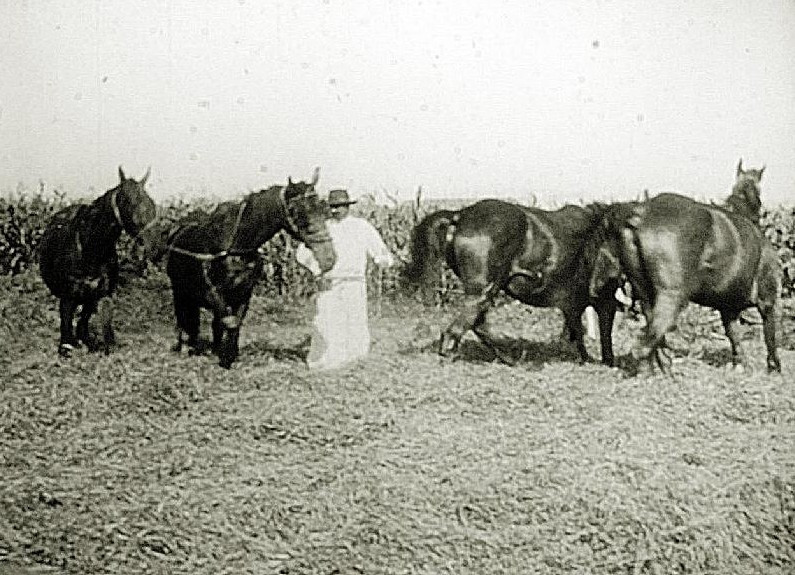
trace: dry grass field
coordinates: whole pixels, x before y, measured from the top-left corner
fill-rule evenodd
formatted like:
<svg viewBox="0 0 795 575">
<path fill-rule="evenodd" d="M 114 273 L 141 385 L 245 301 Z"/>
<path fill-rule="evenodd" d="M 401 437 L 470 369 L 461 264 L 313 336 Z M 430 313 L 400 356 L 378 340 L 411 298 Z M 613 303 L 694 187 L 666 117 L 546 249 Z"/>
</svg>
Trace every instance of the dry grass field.
<svg viewBox="0 0 795 575">
<path fill-rule="evenodd" d="M 442 360 L 428 347 L 439 327 L 452 317 L 453 309 L 427 308 L 413 301 L 384 301 L 371 320 L 375 348 L 361 364 L 323 375 L 309 372 L 301 361 L 312 312 L 310 304 L 278 305 L 256 295 L 242 333 L 240 361 L 227 372 L 211 358 L 173 354 L 172 312 L 167 284 L 161 276 L 130 280 L 118 290 L 116 323 L 121 347 L 110 357 L 79 352 L 68 361 L 57 357 L 57 304 L 33 273 L 0 279 L 0 573 L 153 574 L 481 574 L 500 573 L 597 574 L 789 574 L 795 572 L 795 342 L 793 306 L 788 305 L 782 330 L 783 376 L 767 376 L 759 326 L 744 327 L 755 368 L 742 374 L 730 369 L 728 347 L 717 316 L 691 305 L 671 341 L 676 353 L 674 377 L 630 377 L 624 368 L 638 323 L 626 318 L 614 330 L 622 369 L 577 364 L 573 351 L 558 339 L 562 327 L 557 312 L 507 305 L 493 314 L 493 325 L 506 336 L 520 361 L 513 368 L 493 361 L 474 339 L 465 340 L 459 360 Z"/>
</svg>

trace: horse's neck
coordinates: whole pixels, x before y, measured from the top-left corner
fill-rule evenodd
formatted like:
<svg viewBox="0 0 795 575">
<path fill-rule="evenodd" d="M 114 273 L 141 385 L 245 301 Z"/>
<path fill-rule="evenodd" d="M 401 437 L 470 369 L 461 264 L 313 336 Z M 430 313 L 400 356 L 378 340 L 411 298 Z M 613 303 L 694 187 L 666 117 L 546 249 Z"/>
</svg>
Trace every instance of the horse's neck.
<svg viewBox="0 0 795 575">
<path fill-rule="evenodd" d="M 725 203 L 725 208 L 732 212 L 746 217 L 758 223 L 760 216 L 760 209 L 754 209 L 749 205 L 747 200 L 742 193 L 734 189 L 731 194 L 727 199 Z"/>
<path fill-rule="evenodd" d="M 258 247 L 268 241 L 280 231 L 288 227 L 288 223 L 285 218 L 285 209 L 281 197 L 282 189 L 275 186 L 265 190 L 251 194 L 244 200 L 244 208 L 248 213 L 245 218 L 241 218 L 234 243 L 237 248 L 249 249 Z"/>
<path fill-rule="evenodd" d="M 84 253 L 97 253 L 114 247 L 121 234 L 122 228 L 115 215 L 111 204 L 113 189 L 95 200 L 85 208 L 84 214 L 79 225 L 80 240 Z"/>
</svg>

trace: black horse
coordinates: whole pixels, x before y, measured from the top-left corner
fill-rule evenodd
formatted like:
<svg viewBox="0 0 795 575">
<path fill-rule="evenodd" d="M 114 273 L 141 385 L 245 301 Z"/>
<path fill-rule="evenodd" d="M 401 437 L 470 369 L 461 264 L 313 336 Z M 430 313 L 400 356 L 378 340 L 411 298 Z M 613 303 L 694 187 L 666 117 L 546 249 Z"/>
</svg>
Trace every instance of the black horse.
<svg viewBox="0 0 795 575">
<path fill-rule="evenodd" d="M 229 369 L 237 357 L 239 333 L 253 290 L 263 271 L 263 264 L 258 248 L 282 229 L 311 248 L 323 271 L 333 268 L 336 258 L 325 223 L 325 210 L 314 189 L 320 173 L 317 168 L 310 183 L 288 181 L 287 186 L 274 186 L 248 195 L 240 202 L 226 202 L 220 205 L 209 216 L 194 215 L 172 228 L 167 239 L 168 262 L 165 269 L 171 281 L 178 334 L 174 351 L 181 351 L 185 335 L 191 353 L 200 353 L 200 308 L 212 311 L 212 347 L 222 367 Z"/>
<path fill-rule="evenodd" d="M 601 252 L 604 239 L 602 220 L 605 207 L 597 203 L 584 207 L 569 205 L 552 212 L 488 198 L 457 211 L 441 210 L 424 217 L 413 230 L 411 259 L 404 272 L 408 280 L 416 282 L 427 280 L 442 258 L 461 280 L 467 299 L 464 309 L 442 334 L 438 350 L 444 355 L 456 350 L 463 335 L 471 329 L 503 362 L 512 363 L 500 350 L 486 328 L 485 318 L 500 291 L 521 302 L 538 307 L 557 307 L 563 312 L 570 339 L 575 342 L 582 361 L 588 361 L 588 356 L 583 340 L 582 312 L 591 304 L 597 312 L 599 319 L 602 362 L 613 365 L 612 328 L 617 306 L 614 294 L 619 284 L 619 273 L 613 266 L 614 278 L 604 278 L 592 294 L 590 279 L 594 269 L 604 257 Z"/>
<path fill-rule="evenodd" d="M 741 312 L 749 307 L 756 306 L 762 318 L 768 371 L 781 372 L 781 367 L 776 348 L 776 315 L 781 286 L 781 269 L 775 250 L 759 226 L 761 203 L 759 186 L 764 169 L 744 170 L 740 159 L 733 189 L 724 205 L 705 204 L 675 193 L 663 193 L 646 201 L 613 205 L 606 220 L 615 253 L 642 306 L 647 322 L 646 332 L 636 351 L 648 369 L 653 369 L 654 360 L 663 372 L 670 371 L 670 359 L 663 351 L 666 333 L 674 329 L 679 314 L 690 301 L 719 311 L 726 334 L 731 344 L 733 365 L 740 366 L 745 362 L 739 342 L 737 326 Z"/>
<path fill-rule="evenodd" d="M 103 349 L 107 354 L 115 343 L 110 298 L 118 285 L 119 265 L 116 244 L 123 230 L 138 240 L 148 244 L 147 231 L 157 215 L 155 204 L 144 188 L 150 173 L 149 169 L 139 182 L 127 178 L 119 166 L 120 184 L 89 204 L 73 204 L 56 213 L 48 224 L 41 239 L 39 255 L 41 275 L 48 288 L 60 301 L 60 333 L 59 354 L 65 357 L 70 356 L 73 349 L 82 341 L 91 352 Z M 102 340 L 90 333 L 89 319 L 98 309 L 100 313 Z M 73 320 L 78 307 L 82 307 L 75 334 Z"/>
</svg>

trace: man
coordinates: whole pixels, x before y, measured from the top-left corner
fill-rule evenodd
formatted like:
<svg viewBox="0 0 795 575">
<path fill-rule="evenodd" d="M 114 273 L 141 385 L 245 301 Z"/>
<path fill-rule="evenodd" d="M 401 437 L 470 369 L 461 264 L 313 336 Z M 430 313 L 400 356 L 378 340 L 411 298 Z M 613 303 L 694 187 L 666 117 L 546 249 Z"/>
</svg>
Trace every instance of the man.
<svg viewBox="0 0 795 575">
<path fill-rule="evenodd" d="M 368 259 L 379 266 L 386 267 L 393 265 L 394 259 L 375 228 L 364 219 L 350 215 L 350 206 L 356 202 L 350 199 L 346 190 L 336 189 L 329 192 L 328 202 L 332 216 L 327 225 L 337 258 L 335 266 L 321 277 L 319 267 L 310 250 L 303 245 L 298 248 L 296 258 L 298 262 L 309 269 L 318 279 L 318 291 L 312 339 L 307 359 L 308 366 L 313 369 L 332 369 L 366 356 L 370 347 L 370 334 L 368 325 L 366 271 Z"/>
</svg>

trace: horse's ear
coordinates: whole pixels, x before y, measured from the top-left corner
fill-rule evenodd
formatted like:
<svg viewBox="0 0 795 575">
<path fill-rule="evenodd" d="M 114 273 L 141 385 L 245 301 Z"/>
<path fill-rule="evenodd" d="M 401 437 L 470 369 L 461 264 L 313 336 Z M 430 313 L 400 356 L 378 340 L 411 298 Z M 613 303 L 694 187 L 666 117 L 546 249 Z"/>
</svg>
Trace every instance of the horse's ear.
<svg viewBox="0 0 795 575">
<path fill-rule="evenodd" d="M 140 185 L 142 186 L 145 184 L 149 177 L 151 173 L 151 166 L 149 166 L 146 172 L 140 181 Z"/>
<path fill-rule="evenodd" d="M 124 172 L 121 165 L 119 167 L 119 175 L 121 182 L 124 182 L 126 179 Z"/>
<path fill-rule="evenodd" d="M 760 180 L 766 168 L 766 165 L 763 165 L 761 169 L 759 174 Z"/>
<path fill-rule="evenodd" d="M 739 176 L 741 175 L 743 171 L 742 164 L 742 159 L 741 157 L 738 163 L 736 175 Z"/>
<path fill-rule="evenodd" d="M 318 182 L 319 180 L 320 168 L 319 166 L 314 169 L 314 170 L 312 179 L 310 183 L 313 188 Z"/>
<path fill-rule="evenodd" d="M 288 187 L 291 187 L 293 184 L 291 177 L 292 176 L 288 176 Z"/>
</svg>

